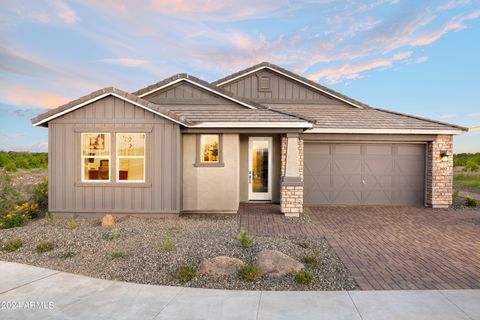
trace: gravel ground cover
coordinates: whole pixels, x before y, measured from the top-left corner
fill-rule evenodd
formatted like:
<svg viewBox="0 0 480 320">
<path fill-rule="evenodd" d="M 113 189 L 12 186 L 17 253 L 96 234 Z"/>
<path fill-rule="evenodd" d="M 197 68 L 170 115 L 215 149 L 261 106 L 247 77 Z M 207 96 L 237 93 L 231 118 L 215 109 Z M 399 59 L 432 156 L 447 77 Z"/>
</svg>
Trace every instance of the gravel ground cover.
<svg viewBox="0 0 480 320">
<path fill-rule="evenodd" d="M 99 225 L 98 219 L 88 218 L 78 218 L 74 220 L 66 218 L 56 218 L 54 224 L 50 224 L 44 219 L 30 220 L 24 227 L 0 230 L 0 243 L 2 247 L 9 241 L 20 238 L 24 245 L 15 252 L 0 251 L 0 260 L 17 262 L 100 278 L 140 283 L 224 289 L 271 290 L 339 290 L 356 289 L 357 285 L 325 239 L 304 239 L 257 237 L 250 248 L 241 248 L 238 239 L 239 230 L 238 217 L 175 217 L 150 219 L 133 217 L 127 217 L 118 220 L 115 226 L 106 228 Z M 259 280 L 253 282 L 241 279 L 237 274 L 221 279 L 198 275 L 188 283 L 181 283 L 172 276 L 180 266 L 187 265 L 197 268 L 203 259 L 223 255 L 238 258 L 249 264 L 254 263 L 257 253 L 264 249 L 278 250 L 300 261 L 306 256 L 315 256 L 319 262 L 316 267 L 306 265 L 306 269 L 314 275 L 312 284 L 305 286 L 297 286 L 293 273 L 279 278 L 271 278 L 264 276 Z M 36 246 L 43 242 L 50 242 L 55 246 L 52 251 L 36 253 Z"/>
</svg>

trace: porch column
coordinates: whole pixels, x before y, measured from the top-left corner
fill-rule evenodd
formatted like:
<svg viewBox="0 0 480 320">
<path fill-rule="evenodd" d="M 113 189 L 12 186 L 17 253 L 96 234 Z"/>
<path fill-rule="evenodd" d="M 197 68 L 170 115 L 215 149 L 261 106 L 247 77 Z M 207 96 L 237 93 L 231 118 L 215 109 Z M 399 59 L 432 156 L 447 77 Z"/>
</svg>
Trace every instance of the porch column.
<svg viewBox="0 0 480 320">
<path fill-rule="evenodd" d="M 286 216 L 297 217 L 303 212 L 303 140 L 300 138 L 298 133 L 294 134 L 282 135 L 281 148 L 281 200 L 281 210 Z"/>
<path fill-rule="evenodd" d="M 438 135 L 433 142 L 429 142 L 427 152 L 427 158 L 426 201 L 427 205 L 433 208 L 447 208 L 452 204 L 453 174 L 453 136 L 449 135 Z"/>
</svg>

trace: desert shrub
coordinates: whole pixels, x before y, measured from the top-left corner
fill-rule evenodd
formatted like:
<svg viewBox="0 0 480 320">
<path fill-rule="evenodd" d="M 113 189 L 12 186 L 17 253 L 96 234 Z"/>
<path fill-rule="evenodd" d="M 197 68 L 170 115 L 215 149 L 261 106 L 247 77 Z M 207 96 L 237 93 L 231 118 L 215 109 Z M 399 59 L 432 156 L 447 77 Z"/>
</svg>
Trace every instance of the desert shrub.
<svg viewBox="0 0 480 320">
<path fill-rule="evenodd" d="M 39 207 L 37 203 L 33 203 L 25 202 L 25 203 L 15 206 L 15 211 L 13 211 L 17 214 L 22 215 L 27 219 L 32 219 L 37 217 L 39 212 Z"/>
<path fill-rule="evenodd" d="M 196 277 L 197 272 L 196 271 L 195 267 L 188 265 L 181 265 L 173 275 L 174 278 L 184 283 L 189 281 Z"/>
<path fill-rule="evenodd" d="M 38 244 L 36 247 L 36 252 L 38 253 L 42 253 L 50 251 L 54 249 L 54 247 L 53 243 L 49 242 L 45 242 Z"/>
<path fill-rule="evenodd" d="M 0 151 L 0 167 L 3 167 L 7 170 L 11 171 L 15 171 L 18 169 L 46 168 L 48 165 L 48 153 L 19 152 L 9 151 L 10 152 Z"/>
<path fill-rule="evenodd" d="M 125 258 L 127 255 L 128 254 L 122 251 L 114 251 L 110 253 L 110 258 L 114 259 L 121 258 Z"/>
<path fill-rule="evenodd" d="M 303 240 L 297 243 L 301 248 L 308 249 L 310 247 L 309 243 L 305 240 Z"/>
<path fill-rule="evenodd" d="M 479 165 L 476 161 L 472 159 L 473 160 L 468 160 L 465 165 L 464 168 L 465 171 L 475 171 L 479 169 Z"/>
<path fill-rule="evenodd" d="M 2 250 L 9 252 L 13 252 L 17 250 L 24 245 L 21 239 L 16 239 L 6 243 L 2 248 Z"/>
<path fill-rule="evenodd" d="M 53 225 L 56 223 L 56 218 L 53 213 L 49 212 L 46 212 L 45 215 L 45 220 L 46 220 L 48 224 Z"/>
<path fill-rule="evenodd" d="M 174 246 L 174 244 L 173 240 L 170 235 L 167 234 L 162 240 L 160 243 L 160 246 L 163 250 L 168 251 L 172 251 Z"/>
<path fill-rule="evenodd" d="M 31 195 L 32 199 L 37 203 L 42 210 L 47 210 L 48 206 L 48 177 L 45 177 L 44 181 L 37 183 L 33 189 Z"/>
<path fill-rule="evenodd" d="M 312 274 L 304 269 L 301 270 L 296 272 L 295 273 L 295 279 L 297 283 L 297 284 L 304 285 L 309 285 L 313 280 L 313 274 Z"/>
<path fill-rule="evenodd" d="M 77 223 L 73 217 L 67 222 L 67 228 L 71 230 L 72 230 L 76 229 L 78 225 L 77 224 Z"/>
<path fill-rule="evenodd" d="M 314 267 L 318 266 L 318 261 L 317 256 L 313 255 L 307 255 L 302 258 L 302 261 L 306 264 Z"/>
<path fill-rule="evenodd" d="M 112 240 L 117 239 L 121 237 L 121 232 L 119 230 L 115 229 L 113 230 L 111 230 L 108 235 L 108 240 Z"/>
<path fill-rule="evenodd" d="M 250 265 L 246 265 L 240 270 L 240 274 L 241 278 L 242 278 L 249 281 L 256 281 L 260 279 L 262 274 L 262 271 L 260 267 L 254 264 Z"/>
<path fill-rule="evenodd" d="M 465 205 L 471 207 L 476 207 L 478 205 L 478 201 L 470 196 L 466 196 L 465 199 Z"/>
<path fill-rule="evenodd" d="M 240 232 L 239 237 L 240 245 L 242 248 L 246 248 L 250 247 L 253 243 L 255 239 L 255 237 L 250 237 L 247 231 L 242 229 Z"/>
<path fill-rule="evenodd" d="M 0 228 L 5 229 L 6 229 L 23 226 L 25 222 L 25 218 L 23 215 L 19 214 L 12 212 L 14 213 L 9 213 L 4 216 L 0 218 Z"/>
<path fill-rule="evenodd" d="M 65 259 L 73 257 L 77 254 L 76 253 L 72 251 L 68 250 L 63 252 L 59 255 L 60 258 Z"/>
<path fill-rule="evenodd" d="M 0 170 L 0 215 L 5 213 L 11 210 L 15 205 L 21 201 L 21 195 L 18 191 L 13 184 L 12 179 L 9 173 L 4 170 Z"/>
</svg>

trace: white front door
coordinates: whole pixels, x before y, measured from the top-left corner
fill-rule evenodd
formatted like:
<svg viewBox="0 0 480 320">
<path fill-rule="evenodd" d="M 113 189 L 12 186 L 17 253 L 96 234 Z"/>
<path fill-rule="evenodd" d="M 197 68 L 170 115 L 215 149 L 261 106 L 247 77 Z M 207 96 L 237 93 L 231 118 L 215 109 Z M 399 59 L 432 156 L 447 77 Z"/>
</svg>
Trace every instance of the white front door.
<svg viewBox="0 0 480 320">
<path fill-rule="evenodd" d="M 248 174 L 249 200 L 272 200 L 272 188 L 271 184 L 272 176 L 272 137 L 249 137 L 249 169 Z"/>
</svg>

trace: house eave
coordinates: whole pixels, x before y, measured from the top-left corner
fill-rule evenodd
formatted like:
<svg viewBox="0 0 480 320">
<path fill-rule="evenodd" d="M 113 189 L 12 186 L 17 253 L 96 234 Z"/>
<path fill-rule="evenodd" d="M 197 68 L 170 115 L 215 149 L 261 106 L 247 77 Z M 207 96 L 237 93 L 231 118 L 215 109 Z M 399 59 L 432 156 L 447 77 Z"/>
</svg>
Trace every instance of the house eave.
<svg viewBox="0 0 480 320">
<path fill-rule="evenodd" d="M 305 129 L 310 128 L 314 125 L 310 123 L 300 122 L 204 122 L 189 126 L 189 128 L 260 128 L 258 129 L 265 128 L 296 128 Z"/>
<path fill-rule="evenodd" d="M 333 133 L 356 134 L 417 134 L 421 135 L 422 134 L 429 135 L 433 134 L 438 135 L 438 134 L 453 135 L 463 134 L 465 130 L 457 129 L 448 129 L 444 130 L 438 129 L 373 129 L 341 128 L 313 128 L 305 131 L 305 133 Z"/>
</svg>

